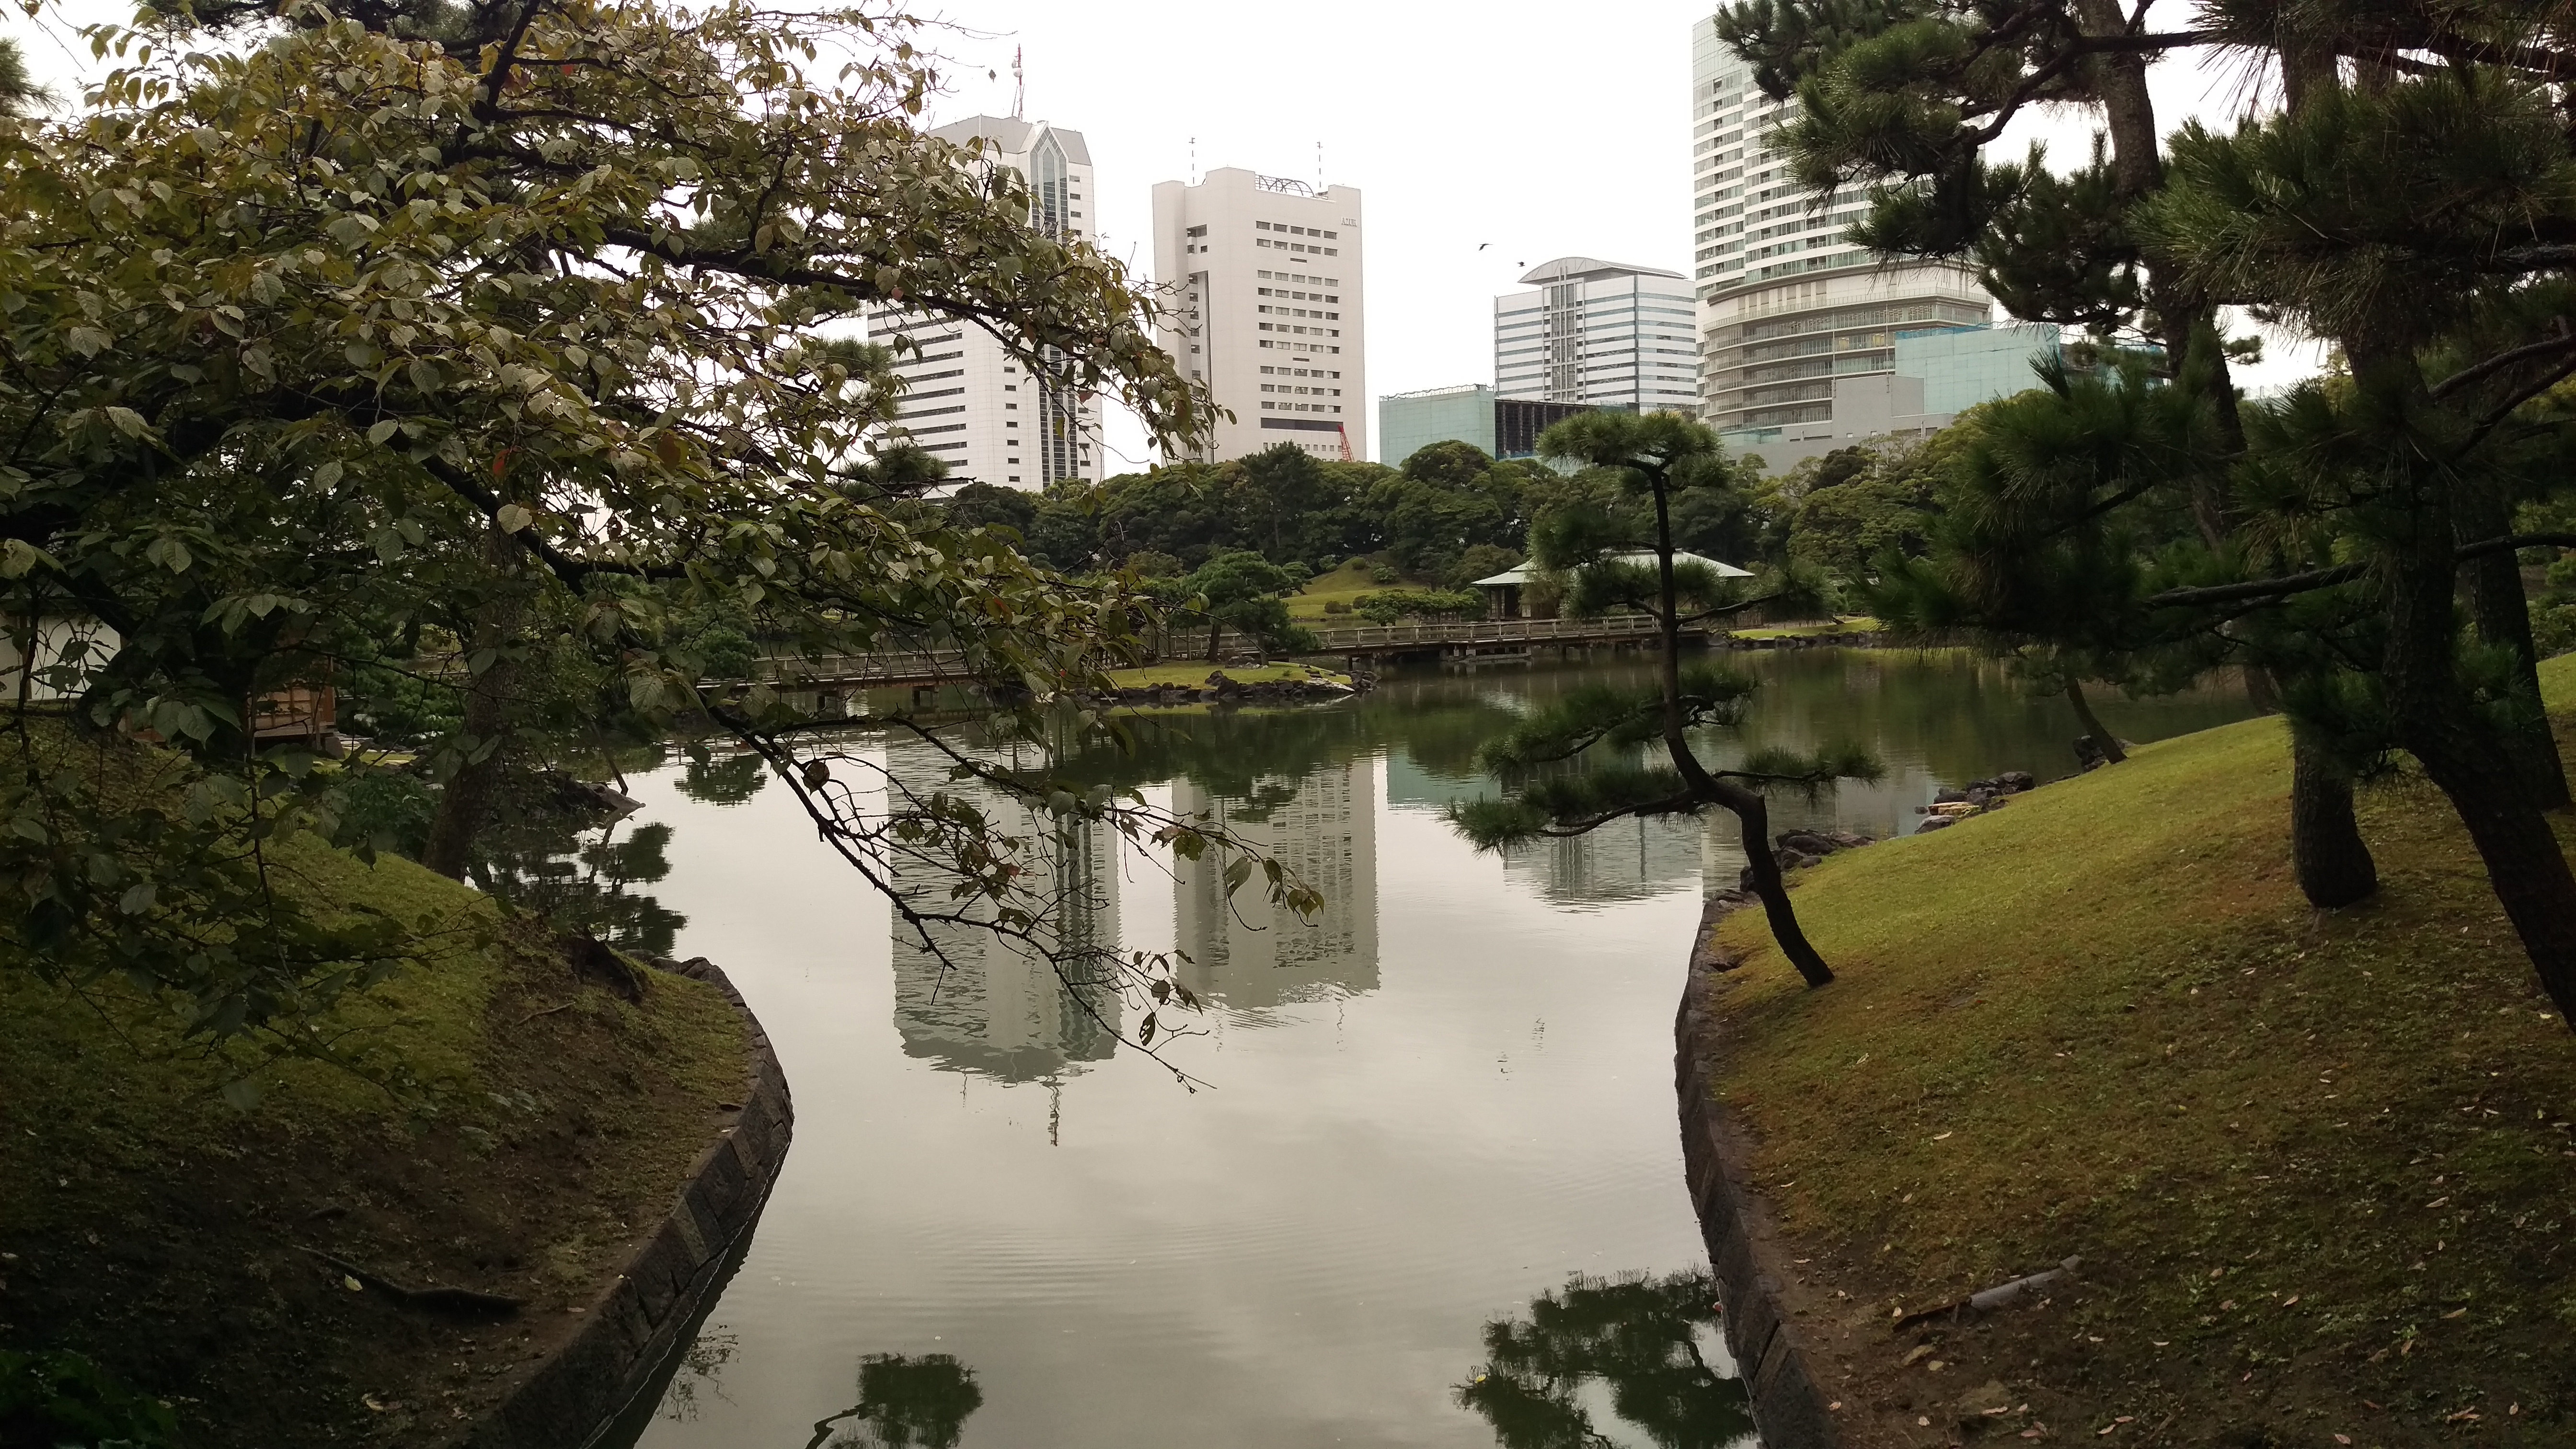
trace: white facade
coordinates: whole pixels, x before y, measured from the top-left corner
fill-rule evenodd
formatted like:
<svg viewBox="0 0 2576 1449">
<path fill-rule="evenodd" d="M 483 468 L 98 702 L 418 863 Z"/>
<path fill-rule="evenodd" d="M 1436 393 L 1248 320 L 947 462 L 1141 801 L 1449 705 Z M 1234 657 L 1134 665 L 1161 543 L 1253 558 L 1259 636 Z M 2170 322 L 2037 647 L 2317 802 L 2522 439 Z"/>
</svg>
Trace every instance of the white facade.
<svg viewBox="0 0 2576 1449">
<path fill-rule="evenodd" d="M 1155 274 L 1171 311 L 1158 339 L 1188 380 L 1207 383 L 1218 406 L 1234 415 L 1216 425 L 1213 446 L 1199 455 L 1204 462 L 1240 458 L 1287 441 L 1323 459 L 1368 459 L 1360 191 L 1338 184 L 1319 192 L 1303 183 L 1223 167 L 1196 185 L 1165 181 L 1154 188 Z"/>
<path fill-rule="evenodd" d="M 1258 879 L 1231 893 L 1225 889 L 1223 861 L 1213 852 L 1197 861 L 1176 861 L 1174 942 L 1190 959 L 1181 974 L 1194 992 L 1239 1012 L 1298 1002 L 1326 1001 L 1376 990 L 1379 984 L 1377 853 L 1374 827 L 1380 796 L 1376 759 L 1367 757 L 1319 767 L 1295 782 L 1293 798 L 1246 816 L 1241 801 L 1213 794 L 1186 777 L 1173 782 L 1173 809 L 1184 815 L 1206 814 L 1324 896 L 1322 908 L 1309 918 L 1272 904 Z"/>
<path fill-rule="evenodd" d="M 1949 265 L 1883 265 L 1843 235 L 1869 208 L 1859 192 L 1826 197 L 1797 185 L 1763 138 L 1786 118 L 1794 102 L 1771 102 L 1752 83 L 1752 69 L 1719 40 L 1714 18 L 1703 18 L 1693 28 L 1694 273 L 1698 307 L 1701 419 L 1723 430 L 1772 430 L 1832 422 L 1838 380 L 1892 373 L 1896 331 L 1986 324 L 1992 305 L 1967 269 Z"/>
<path fill-rule="evenodd" d="M 950 483 L 982 482 L 1034 491 L 1058 481 L 1098 481 L 1103 474 L 1099 400 L 1090 393 L 1052 387 L 1015 359 L 996 336 L 975 322 L 890 308 L 868 315 L 873 339 L 909 338 L 915 348 L 899 353 L 896 370 L 908 385 L 898 404 L 898 432 L 948 462 Z M 934 129 L 930 135 L 962 146 L 981 139 L 989 164 L 1016 172 L 1032 192 L 1032 223 L 1052 237 L 1071 242 L 1093 237 L 1096 188 L 1088 149 L 1080 133 L 1020 119 L 979 116 Z"/>
<path fill-rule="evenodd" d="M 1520 278 L 1531 289 L 1499 295 L 1494 301 L 1495 391 L 1502 396 L 1655 412 L 1697 410 L 1697 349 L 1693 289 L 1681 273 L 1568 256 L 1539 266 Z"/>
</svg>

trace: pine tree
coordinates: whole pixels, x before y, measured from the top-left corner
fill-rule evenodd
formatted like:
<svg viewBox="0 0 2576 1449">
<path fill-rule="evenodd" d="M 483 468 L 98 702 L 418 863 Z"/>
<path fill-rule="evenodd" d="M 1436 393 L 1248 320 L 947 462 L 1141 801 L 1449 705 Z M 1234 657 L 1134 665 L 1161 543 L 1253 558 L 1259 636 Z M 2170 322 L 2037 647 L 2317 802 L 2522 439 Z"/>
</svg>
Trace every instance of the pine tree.
<svg viewBox="0 0 2576 1449">
<path fill-rule="evenodd" d="M 1772 843 L 1766 789 L 1823 790 L 1839 779 L 1876 779 L 1878 765 L 1857 748 L 1832 747 L 1809 754 L 1763 750 L 1734 768 L 1711 767 L 1694 752 L 1693 733 L 1734 725 L 1755 688 L 1743 674 L 1682 666 L 1684 626 L 1795 596 L 1801 585 L 1784 577 L 1751 594 L 1704 565 L 1675 559 L 1674 504 L 1685 492 L 1731 483 L 1712 430 L 1676 415 L 1605 412 L 1583 414 L 1552 426 L 1539 439 L 1541 454 L 1601 469 L 1651 509 L 1651 565 L 1619 557 L 1635 540 L 1606 510 L 1567 509 L 1534 539 L 1541 564 L 1570 575 L 1567 611 L 1579 617 L 1631 611 L 1653 617 L 1658 629 L 1659 688 L 1644 694 L 1606 687 L 1578 690 L 1483 749 L 1480 762 L 1504 777 L 1511 794 L 1453 808 L 1452 822 L 1480 846 L 1497 847 L 1537 837 L 1580 835 L 1623 818 L 1694 816 L 1721 807 L 1738 820 L 1752 882 L 1777 945 L 1810 987 L 1828 984 L 1834 975 L 1800 928 Z M 1592 764 L 1596 748 L 1613 752 L 1651 743 L 1661 748 L 1664 765 Z"/>
<path fill-rule="evenodd" d="M 2296 729 L 2294 823 L 2348 822 L 2348 774 L 2373 750 L 2411 753 L 2458 810 L 2547 990 L 2576 1022 L 2576 881 L 2543 813 L 2568 795 L 2542 713 L 2515 548 L 2567 535 L 2510 537 L 2506 522 L 2566 444 L 2569 417 L 2543 394 L 2576 370 L 2566 278 L 2576 266 L 2576 163 L 2563 117 L 2569 50 L 2539 13 L 2502 5 L 2213 4 L 2191 29 L 2156 33 L 2106 0 L 1946 8 L 1755 2 L 1730 13 L 1730 34 L 1780 95 L 1796 88 L 1804 114 L 1791 133 L 1809 180 L 1881 182 L 1866 239 L 1890 254 L 1969 256 L 2017 313 L 2066 318 L 2089 306 L 2115 326 L 2128 315 L 2179 364 L 2195 356 L 2217 305 L 2246 306 L 2339 345 L 2350 380 L 2304 390 L 2249 428 L 2228 387 L 2210 394 L 2221 425 L 2250 434 L 2234 466 L 2199 487 L 2210 579 L 2161 589 L 2145 601 L 2169 620 L 2217 625 L 2280 650 Z M 2225 134 L 2187 125 L 2162 153 L 2140 81 L 2147 56 L 2220 48 L 2278 75 L 2284 112 Z M 2073 177 L 2042 177 L 2038 163 L 1988 167 L 1976 151 L 2029 105 L 2073 102 L 2097 108 L 2109 145 Z M 2349 861 L 2356 839 L 2297 841 L 2302 881 Z M 2346 626 L 2300 655 L 2297 619 L 2320 609 Z"/>
<path fill-rule="evenodd" d="M 2248 519 L 2230 491 L 2230 467 L 2244 447 L 2243 419 L 2212 297 L 2140 240 L 2134 213 L 2162 190 L 2167 172 L 2143 67 L 2155 55 L 2208 42 L 2202 32 L 2151 33 L 2107 0 L 2038 0 L 1961 10 L 1907 3 L 1851 7 L 1824 0 L 1749 0 L 1721 16 L 1721 31 L 1760 67 L 1759 82 L 1776 95 L 1797 94 L 1801 109 L 1784 138 L 1805 182 L 1824 187 L 1871 183 L 1874 208 L 1853 236 L 1884 256 L 1972 262 L 1983 284 L 2014 316 L 2086 331 L 2160 359 L 2159 372 L 2202 399 L 2217 441 L 2184 476 L 2153 476 L 2109 488 L 2106 509 L 2153 509 L 2179 486 L 2204 550 L 2223 559 L 2249 555 Z M 2352 814 L 2353 762 L 2320 754 L 2320 731 L 2294 730 L 2293 856 L 2342 866 L 2300 873 L 2312 904 L 2344 906 L 2372 894 L 2377 879 Z M 1989 162 L 1983 148 L 2019 115 L 2038 105 L 2089 108 L 2103 123 L 2087 162 L 2064 176 L 2051 171 L 2039 146 L 2018 162 Z M 2286 661 L 2239 654 L 2260 701 L 2303 696 L 2276 672 Z M 2254 562 L 2277 569 L 2293 562 L 2275 555 Z"/>
</svg>

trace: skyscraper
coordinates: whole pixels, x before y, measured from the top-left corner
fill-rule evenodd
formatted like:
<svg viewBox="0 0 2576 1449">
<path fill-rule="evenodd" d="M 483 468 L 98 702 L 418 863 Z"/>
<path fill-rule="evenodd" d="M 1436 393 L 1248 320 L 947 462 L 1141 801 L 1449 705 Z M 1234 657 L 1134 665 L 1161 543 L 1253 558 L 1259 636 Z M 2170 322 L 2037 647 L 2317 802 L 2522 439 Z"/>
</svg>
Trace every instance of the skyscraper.
<svg viewBox="0 0 2576 1449">
<path fill-rule="evenodd" d="M 1287 442 L 1328 460 L 1368 458 L 1360 191 L 1340 184 L 1319 191 L 1303 182 L 1223 167 L 1195 185 L 1170 180 L 1154 187 L 1155 274 L 1171 309 L 1159 339 L 1187 380 L 1208 384 L 1218 405 L 1235 416 L 1217 424 L 1213 444 L 1197 456 L 1206 462 L 1237 458 Z"/>
<path fill-rule="evenodd" d="M 1752 68 L 1722 44 L 1712 16 L 1693 28 L 1694 268 L 1699 328 L 1701 420 L 1764 442 L 1835 421 L 1838 406 L 1887 410 L 1899 332 L 1988 323 L 1992 306 L 1968 270 L 1948 265 L 1882 265 L 1843 234 L 1868 209 L 1859 193 L 1826 197 L 1797 185 L 1763 138 L 1795 102 L 1772 102 L 1752 84 Z"/>
<path fill-rule="evenodd" d="M 914 443 L 947 461 L 952 482 L 978 481 L 1033 491 L 1062 480 L 1098 481 L 1101 476 L 1100 414 L 1096 396 L 1055 386 L 1014 359 L 996 336 L 975 322 L 895 308 L 870 313 L 868 327 L 878 341 L 905 336 L 916 348 L 900 354 L 896 370 L 909 386 L 898 402 L 897 428 Z M 1032 223 L 1057 240 L 1075 241 L 1095 234 L 1085 215 L 1096 207 L 1092 164 L 1082 134 L 1023 119 L 979 116 L 934 129 L 931 136 L 961 145 L 984 142 L 981 164 L 1016 172 L 1031 191 Z"/>
<path fill-rule="evenodd" d="M 1641 412 L 1697 409 L 1697 354 L 1693 288 L 1680 273 L 1575 256 L 1544 263 L 1520 278 L 1527 290 L 1504 294 L 1494 299 L 1495 390 L 1503 397 L 1626 409 Z"/>
</svg>

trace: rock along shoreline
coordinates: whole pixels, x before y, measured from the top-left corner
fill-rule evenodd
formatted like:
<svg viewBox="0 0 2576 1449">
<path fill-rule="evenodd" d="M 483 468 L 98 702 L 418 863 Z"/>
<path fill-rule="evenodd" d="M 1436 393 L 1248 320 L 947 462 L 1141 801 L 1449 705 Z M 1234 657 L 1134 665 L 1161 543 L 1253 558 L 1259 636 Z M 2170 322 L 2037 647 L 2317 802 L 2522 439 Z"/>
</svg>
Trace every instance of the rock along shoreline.
<svg viewBox="0 0 2576 1449">
<path fill-rule="evenodd" d="M 744 1091 L 733 1121 L 697 1159 L 664 1219 L 584 1309 L 582 1326 L 499 1403 L 450 1441 L 458 1449 L 584 1449 L 601 1441 L 642 1395 L 659 1387 L 722 1284 L 757 1222 L 788 1151 L 793 1125 L 792 1103 L 783 1070 L 759 1020 L 721 969 L 702 957 L 681 963 L 655 962 L 657 968 L 712 985 L 742 1015 L 748 1031 Z"/>
</svg>

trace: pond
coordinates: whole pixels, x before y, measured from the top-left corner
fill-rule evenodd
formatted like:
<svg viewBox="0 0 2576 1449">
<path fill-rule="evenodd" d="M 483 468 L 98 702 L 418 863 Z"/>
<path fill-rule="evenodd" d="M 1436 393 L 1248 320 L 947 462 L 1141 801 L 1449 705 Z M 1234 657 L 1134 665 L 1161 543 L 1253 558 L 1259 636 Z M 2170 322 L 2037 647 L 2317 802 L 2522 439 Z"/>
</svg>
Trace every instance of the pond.
<svg viewBox="0 0 2576 1449">
<path fill-rule="evenodd" d="M 1082 762 L 1177 808 L 1217 811 L 1324 889 L 1325 910 L 1302 926 L 1111 843 L 1072 863 L 1094 889 L 1080 928 L 1126 947 L 1188 951 L 1185 979 L 1212 1004 L 1171 1058 L 1207 1084 L 1195 1092 L 1125 1052 L 1035 962 L 968 948 L 948 974 L 897 937 L 889 909 L 802 827 L 785 792 L 728 763 L 635 776 L 649 851 L 600 854 L 645 905 L 625 912 L 724 966 L 769 1028 L 795 1093 L 796 1143 L 748 1253 L 639 1438 L 648 1449 L 889 1444 L 994 1446 L 1741 1445 L 1751 1432 L 1708 1305 L 1704 1255 L 1683 1186 L 1672 1089 L 1672 1018 L 1704 889 L 1733 883 L 1744 859 L 1731 822 L 1636 825 L 1501 857 L 1473 853 L 1442 820 L 1445 803 L 1480 792 L 1473 749 L 1531 703 L 1586 680 L 1645 678 L 1629 656 L 1598 664 L 1398 673 L 1360 701 L 1308 710 L 1170 717 L 1130 756 Z M 2073 714 L 1967 656 L 1810 651 L 1747 656 L 1766 683 L 1739 734 L 1742 745 L 1855 740 L 1879 752 L 1885 779 L 1777 808 L 1775 828 L 1822 824 L 1879 835 L 1910 829 L 1937 789 L 2008 769 L 2070 774 Z M 2112 729 L 2141 742 L 2242 717 L 2241 696 L 2211 692 L 2099 705 Z M 936 768 L 883 744 L 895 773 Z"/>
</svg>

